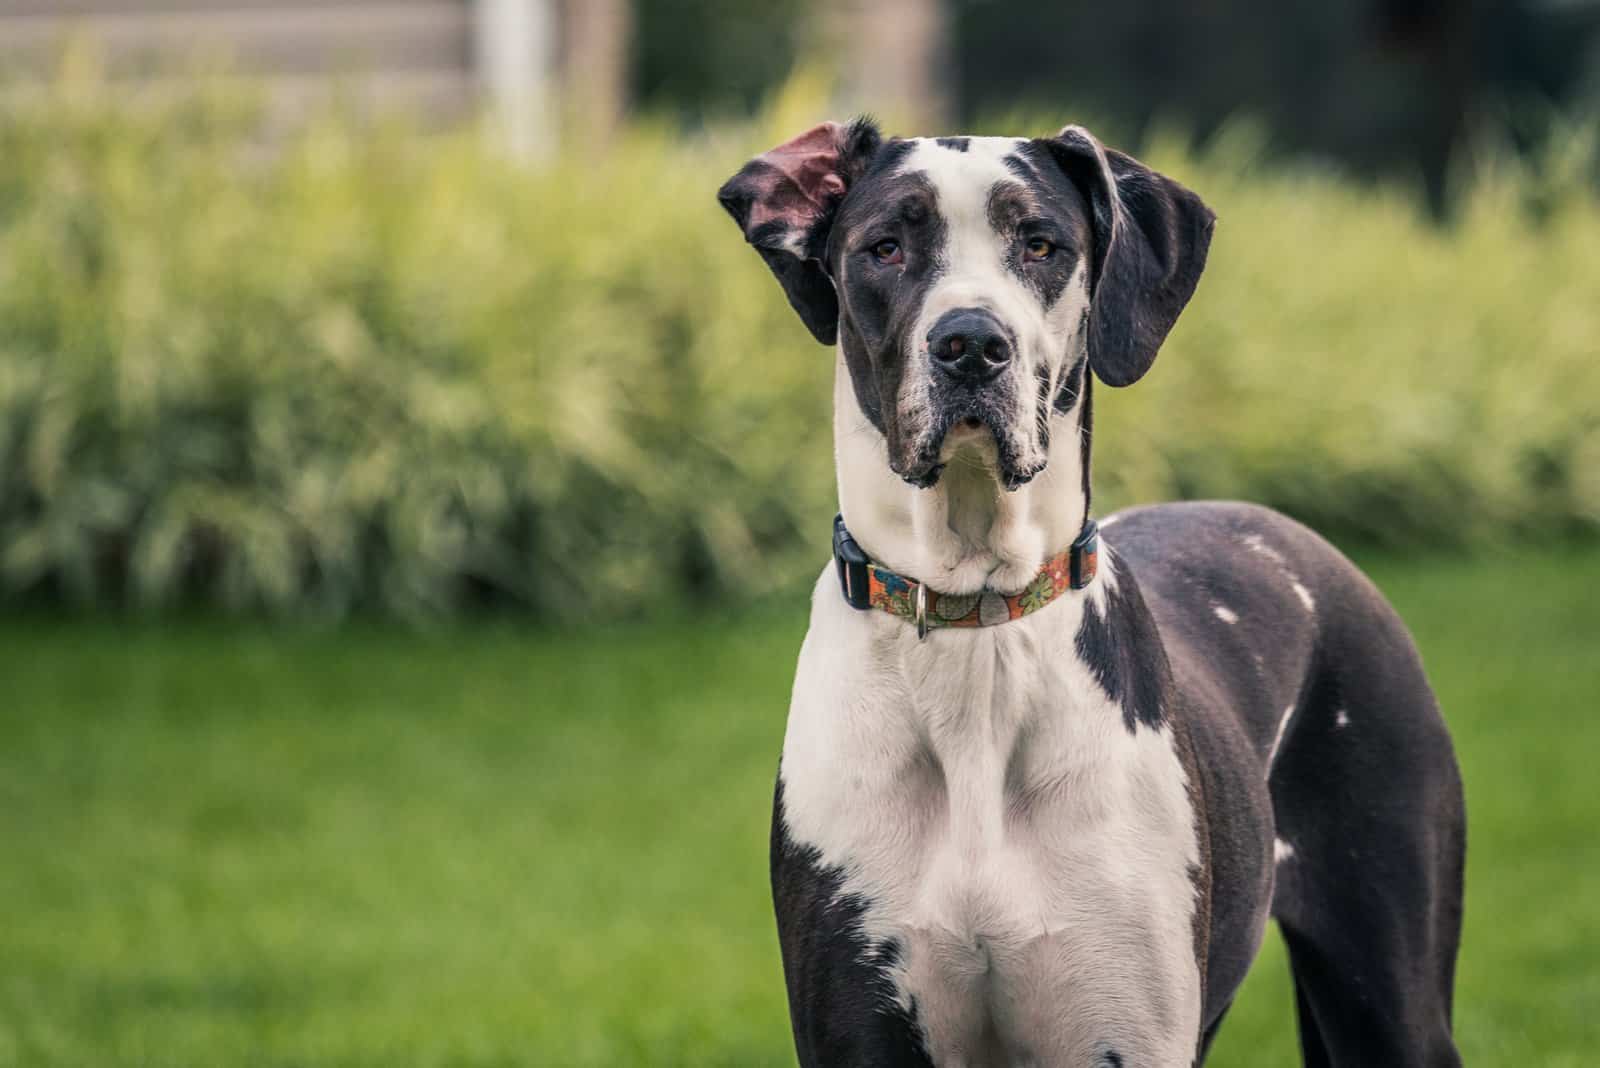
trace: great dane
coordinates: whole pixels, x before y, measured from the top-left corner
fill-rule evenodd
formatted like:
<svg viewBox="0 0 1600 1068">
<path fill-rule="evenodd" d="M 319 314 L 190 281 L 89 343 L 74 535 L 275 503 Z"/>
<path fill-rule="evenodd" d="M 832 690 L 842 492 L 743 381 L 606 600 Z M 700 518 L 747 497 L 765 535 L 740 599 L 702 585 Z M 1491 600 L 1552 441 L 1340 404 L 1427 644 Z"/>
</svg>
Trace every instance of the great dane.
<svg viewBox="0 0 1600 1068">
<path fill-rule="evenodd" d="M 834 443 L 841 514 L 834 527 L 835 559 L 815 587 L 779 768 L 771 841 L 772 885 L 794 1036 L 801 1064 L 1166 1068 L 1200 1063 L 1274 917 L 1290 950 L 1304 1063 L 1378 1068 L 1459 1065 L 1451 1031 L 1452 985 L 1461 918 L 1465 823 L 1461 784 L 1449 737 L 1408 630 L 1372 584 L 1334 548 L 1291 519 L 1247 503 L 1182 503 L 1089 518 L 1092 378 L 1117 388 L 1143 377 L 1200 280 L 1215 218 L 1196 194 L 1073 126 L 1050 138 L 886 139 L 866 120 L 820 126 L 750 161 L 719 195 L 818 342 L 836 347 Z"/>
</svg>

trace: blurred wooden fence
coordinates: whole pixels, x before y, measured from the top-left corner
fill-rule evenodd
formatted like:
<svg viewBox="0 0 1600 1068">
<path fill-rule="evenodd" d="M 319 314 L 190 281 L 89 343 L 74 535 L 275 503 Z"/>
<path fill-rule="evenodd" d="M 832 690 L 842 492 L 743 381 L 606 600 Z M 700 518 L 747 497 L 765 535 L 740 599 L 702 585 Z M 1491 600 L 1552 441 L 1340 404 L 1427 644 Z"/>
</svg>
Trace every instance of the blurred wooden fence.
<svg viewBox="0 0 1600 1068">
<path fill-rule="evenodd" d="M 0 74 L 24 83 L 51 74 L 64 47 L 81 38 L 100 57 L 107 78 L 146 84 L 181 77 L 212 64 L 261 84 L 274 114 L 288 121 L 336 92 L 371 110 L 405 112 L 435 125 L 460 120 L 485 99 L 500 107 L 511 147 L 535 154 L 549 136 L 558 6 L 556 0 L 0 0 Z"/>
</svg>

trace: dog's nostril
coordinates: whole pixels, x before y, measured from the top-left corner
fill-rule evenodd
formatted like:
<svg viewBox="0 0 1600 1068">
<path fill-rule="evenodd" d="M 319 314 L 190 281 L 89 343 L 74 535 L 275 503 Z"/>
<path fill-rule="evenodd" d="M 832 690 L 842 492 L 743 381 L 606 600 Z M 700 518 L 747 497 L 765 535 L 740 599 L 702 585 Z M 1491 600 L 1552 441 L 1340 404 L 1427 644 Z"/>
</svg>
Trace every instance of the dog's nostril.
<svg viewBox="0 0 1600 1068">
<path fill-rule="evenodd" d="M 948 355 L 954 357 L 958 357 L 964 354 L 966 346 L 966 339 L 959 335 L 951 337 L 948 341 Z"/>
</svg>

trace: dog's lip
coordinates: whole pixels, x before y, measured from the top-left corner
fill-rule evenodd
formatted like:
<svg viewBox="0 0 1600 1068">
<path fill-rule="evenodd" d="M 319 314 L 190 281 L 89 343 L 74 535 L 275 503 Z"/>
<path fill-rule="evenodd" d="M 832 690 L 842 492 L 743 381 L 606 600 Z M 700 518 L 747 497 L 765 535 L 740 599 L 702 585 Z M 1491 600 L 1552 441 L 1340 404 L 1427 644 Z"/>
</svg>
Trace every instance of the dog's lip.
<svg viewBox="0 0 1600 1068">
<path fill-rule="evenodd" d="M 944 456 L 950 448 L 981 441 L 985 438 L 991 438 L 998 441 L 998 436 L 991 426 L 980 416 L 974 414 L 962 417 L 954 421 L 939 438 L 934 447 L 934 453 Z"/>
<path fill-rule="evenodd" d="M 945 466 L 935 458 L 923 458 L 916 464 L 898 473 L 905 482 L 916 488 L 923 489 L 930 488 L 937 484 Z"/>
<path fill-rule="evenodd" d="M 995 447 L 995 472 L 1005 489 L 1013 491 L 1028 483 L 1043 470 L 1044 463 L 1025 468 L 1017 464 L 1016 441 L 1001 430 L 989 415 L 971 410 L 949 416 L 942 432 L 935 436 L 911 463 L 896 472 L 908 483 L 918 488 L 929 488 L 937 484 L 945 466 L 947 444 L 953 437 L 956 444 L 963 444 L 986 435 L 992 436 Z"/>
<path fill-rule="evenodd" d="M 986 432 L 998 440 L 1002 437 L 998 419 L 980 407 L 965 407 L 944 417 L 942 429 L 934 437 L 930 450 L 936 453 L 942 448 L 946 440 L 953 437 L 964 440 Z"/>
</svg>

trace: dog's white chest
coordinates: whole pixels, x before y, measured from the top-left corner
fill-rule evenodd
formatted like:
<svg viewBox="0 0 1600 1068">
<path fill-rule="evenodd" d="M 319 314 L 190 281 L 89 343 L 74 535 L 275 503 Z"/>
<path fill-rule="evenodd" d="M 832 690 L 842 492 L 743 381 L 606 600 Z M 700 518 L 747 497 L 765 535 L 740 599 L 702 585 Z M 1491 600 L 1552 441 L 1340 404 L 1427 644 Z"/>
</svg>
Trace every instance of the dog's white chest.
<svg viewBox="0 0 1600 1068">
<path fill-rule="evenodd" d="M 893 942 L 900 950 L 892 976 L 903 1008 L 913 1013 L 929 1052 L 939 1065 L 1189 1065 L 1195 1053 L 1201 1008 L 1193 929 L 1196 832 L 1184 774 L 1168 729 L 1130 728 L 1073 647 L 1084 604 L 1077 598 L 996 628 L 936 631 L 920 644 L 904 621 L 845 606 L 824 575 L 799 667 L 782 763 L 788 834 L 844 873 L 843 892 L 864 902 L 863 932 L 875 946 Z"/>
</svg>

